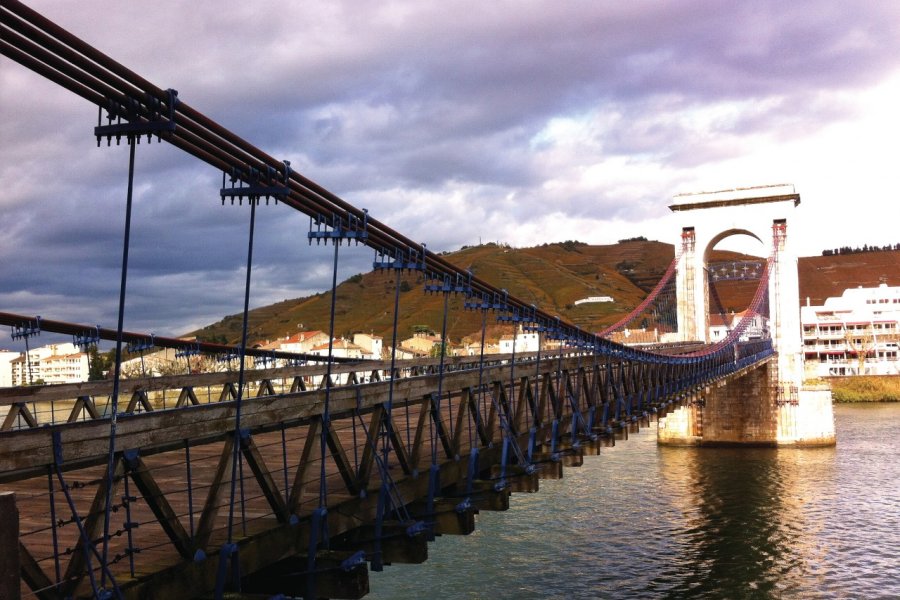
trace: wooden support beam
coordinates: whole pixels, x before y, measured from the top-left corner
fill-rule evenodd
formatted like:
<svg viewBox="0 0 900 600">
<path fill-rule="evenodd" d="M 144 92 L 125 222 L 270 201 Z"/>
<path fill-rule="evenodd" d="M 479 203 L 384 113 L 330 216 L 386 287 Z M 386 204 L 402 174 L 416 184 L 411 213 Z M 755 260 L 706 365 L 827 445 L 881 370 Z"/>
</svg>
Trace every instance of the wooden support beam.
<svg viewBox="0 0 900 600">
<path fill-rule="evenodd" d="M 275 395 L 275 391 L 271 379 L 262 379 L 259 383 L 257 392 L 256 397 L 261 397 Z"/>
<path fill-rule="evenodd" d="M 0 563 L 3 567 L 0 571 L 0 598 L 12 600 L 18 600 L 20 596 L 20 584 L 19 515 L 16 503 L 16 495 L 12 492 L 0 492 Z"/>
<path fill-rule="evenodd" d="M 366 438 L 359 464 L 356 479 L 356 485 L 358 489 L 368 489 L 370 479 L 375 460 L 375 455 L 378 451 L 378 443 L 383 422 L 385 410 L 383 405 L 379 405 L 373 408 L 368 426 L 366 429 Z"/>
<path fill-rule="evenodd" d="M 227 401 L 236 400 L 237 396 L 237 391 L 234 383 L 229 381 L 224 384 L 220 393 L 218 400 L 219 402 L 223 402 Z"/>
<path fill-rule="evenodd" d="M 214 529 L 215 521 L 220 508 L 224 503 L 223 498 L 231 477 L 231 466 L 233 462 L 234 441 L 233 437 L 228 437 L 225 441 L 215 474 L 208 491 L 207 496 L 195 534 L 194 549 L 206 549 Z"/>
<path fill-rule="evenodd" d="M 178 408 L 185 406 L 189 403 L 193 406 L 199 405 L 200 404 L 199 400 L 194 391 L 193 386 L 185 386 L 181 391 L 175 407 Z"/>
<path fill-rule="evenodd" d="M 314 586 L 317 598 L 348 599 L 353 600 L 364 597 L 369 591 L 369 581 L 367 563 L 352 561 L 355 552 L 331 550 L 319 550 L 315 557 L 316 571 L 314 575 Z M 290 597 L 305 597 L 307 592 L 308 576 L 307 570 L 308 558 L 305 554 L 287 558 L 243 578 L 241 582 L 241 599 L 245 598 L 244 594 L 266 594 L 270 597 L 280 594 Z"/>
<path fill-rule="evenodd" d="M 436 403 L 432 396 L 431 405 L 431 415 L 437 437 L 440 441 L 446 457 L 450 459 L 454 458 L 453 454 L 453 445 L 443 421 L 442 416 L 439 411 L 442 399 L 438 398 Z"/>
<path fill-rule="evenodd" d="M 464 395 L 468 391 L 466 398 L 470 413 L 472 414 L 476 429 L 481 445 L 487 445 L 491 442 L 491 437 L 485 425 L 485 419 L 478 401 L 480 396 L 474 392 L 472 387 L 464 389 Z"/>
<path fill-rule="evenodd" d="M 392 447 L 394 451 L 399 464 L 405 475 L 411 475 L 413 471 L 414 466 L 410 459 L 410 456 L 404 443 L 400 432 L 394 424 L 392 415 L 386 421 L 387 426 L 389 427 L 388 431 L 390 438 Z"/>
<path fill-rule="evenodd" d="M 427 509 L 427 502 L 423 500 L 415 501 L 407 507 L 413 517 L 433 527 L 434 533 L 438 535 L 468 535 L 475 531 L 475 515 L 479 511 L 474 505 L 460 498 L 435 498 L 433 503 L 434 507 L 433 512 L 429 513 Z"/>
<path fill-rule="evenodd" d="M 535 452 L 532 458 L 537 466 L 538 475 L 540 479 L 561 479 L 563 476 L 563 464 L 560 455 L 555 461 L 552 454 L 547 452 Z"/>
<path fill-rule="evenodd" d="M 86 411 L 92 419 L 99 419 L 100 416 L 91 397 L 83 395 L 78 397 L 67 420 L 68 423 L 77 422 L 83 411 Z"/>
<path fill-rule="evenodd" d="M 416 522 L 383 521 L 382 526 L 380 548 L 382 561 L 384 565 L 397 564 L 420 564 L 426 561 L 428 556 L 427 547 L 427 538 L 424 531 L 410 531 Z M 378 549 L 376 542 L 377 537 L 374 524 L 368 524 L 353 529 L 331 539 L 330 544 L 332 548 L 350 551 L 363 551 L 371 561 Z"/>
<path fill-rule="evenodd" d="M 500 490 L 494 489 L 497 481 L 489 480 L 474 480 L 472 492 L 468 496 L 471 502 L 478 510 L 493 511 L 504 511 L 509 509 L 510 505 L 510 488 L 506 487 Z M 461 496 L 465 495 L 465 484 L 464 482 L 456 486 L 456 493 Z"/>
<path fill-rule="evenodd" d="M 279 522 L 286 523 L 289 518 L 289 512 L 284 497 L 278 488 L 268 468 L 256 443 L 248 431 L 247 435 L 241 435 L 241 449 L 245 459 L 253 474 L 257 483 Z"/>
<path fill-rule="evenodd" d="M 357 485 L 357 476 L 353 467 L 349 460 L 337 433 L 332 423 L 327 423 L 326 441 L 332 457 L 338 469 L 340 475 L 350 495 L 357 495 L 360 491 Z"/>
<path fill-rule="evenodd" d="M 151 412 L 153 408 L 149 401 L 146 390 L 140 389 L 133 392 L 132 397 L 131 397 L 127 406 L 123 412 L 128 413 L 134 413 L 137 406 L 139 405 L 147 412 Z"/>
<path fill-rule="evenodd" d="M 292 384 L 290 390 L 291 393 L 303 392 L 307 390 L 306 384 L 301 376 L 295 376 L 292 381 Z"/>
<path fill-rule="evenodd" d="M 151 510 L 162 528 L 172 542 L 176 550 L 182 558 L 189 560 L 193 558 L 192 545 L 189 535 L 181 523 L 176 513 L 144 462 L 136 453 L 125 453 L 125 461 L 129 474 L 143 496 L 146 504 Z"/>
<path fill-rule="evenodd" d="M 460 399 L 457 405 L 456 425 L 453 433 L 452 444 L 452 454 L 451 458 L 454 460 L 462 454 L 462 438 L 463 434 L 466 429 L 466 424 L 468 420 L 468 414 L 469 402 L 465 401 L 469 393 L 469 389 L 461 391 Z"/>
<path fill-rule="evenodd" d="M 0 426 L 0 430 L 4 431 L 8 431 L 12 430 L 14 425 L 17 421 L 17 417 L 21 417 L 29 427 L 36 428 L 38 425 L 36 420 L 29 410 L 24 402 L 20 402 L 11 405 L 2 426 Z"/>
<path fill-rule="evenodd" d="M 19 563 L 21 571 L 21 577 L 39 600 L 62 600 L 55 585 L 49 578 L 25 546 L 19 540 L 18 544 L 19 552 Z M 0 598 L 8 598 L 4 594 L 3 584 L 0 582 Z M 6 565 L 5 558 L 0 553 L 0 564 Z M 9 573 L 13 572 L 14 565 L 9 565 Z M 16 592 L 20 591 L 17 579 L 16 584 Z M 18 595 L 14 595 L 10 598 L 19 599 Z M 6 571 L 0 573 L 1 578 Z"/>
<path fill-rule="evenodd" d="M 508 465 L 506 468 L 506 479 L 508 488 L 511 492 L 516 493 L 524 492 L 527 493 L 533 493 L 539 491 L 539 483 L 540 477 L 537 469 L 532 469 L 532 473 L 528 473 L 524 467 L 519 465 Z M 495 480 L 499 479 L 501 470 L 500 465 L 494 465 L 491 470 L 491 477 Z"/>
<path fill-rule="evenodd" d="M 290 512 L 296 514 L 299 508 L 305 494 L 306 488 L 312 481 L 318 469 L 312 468 L 311 461 L 315 449 L 318 445 L 319 433 L 321 426 L 321 419 L 314 419 L 309 425 L 297 469 L 294 478 L 288 504 L 288 508 Z"/>
<path fill-rule="evenodd" d="M 431 395 L 423 395 L 419 408 L 419 414 L 413 439 L 412 447 L 410 450 L 410 461 L 412 465 L 420 465 L 424 444 L 424 436 L 431 413 Z M 407 405 L 407 410 L 411 409 L 411 405 Z"/>
<path fill-rule="evenodd" d="M 99 536 L 103 527 L 106 504 L 106 493 L 108 480 L 104 472 L 91 506 L 87 514 L 79 514 L 78 518 L 82 519 L 85 535 L 92 545 Z M 65 573 L 63 591 L 63 596 L 70 596 L 75 591 L 82 580 L 86 575 L 86 553 L 90 553 L 91 549 L 86 549 L 84 537 L 80 535 Z M 109 493 L 113 498 L 124 473 L 124 466 L 121 458 L 117 458 L 115 462 L 111 488 Z"/>
</svg>

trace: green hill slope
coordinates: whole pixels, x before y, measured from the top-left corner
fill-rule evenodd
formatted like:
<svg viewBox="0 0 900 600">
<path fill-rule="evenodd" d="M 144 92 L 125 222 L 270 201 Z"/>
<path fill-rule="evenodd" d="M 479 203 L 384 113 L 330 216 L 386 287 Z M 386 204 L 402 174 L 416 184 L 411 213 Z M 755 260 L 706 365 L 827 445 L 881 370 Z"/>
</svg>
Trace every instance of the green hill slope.
<svg viewBox="0 0 900 600">
<path fill-rule="evenodd" d="M 512 248 L 490 244 L 467 247 L 442 257 L 489 283 L 591 332 L 615 322 L 639 304 L 663 275 L 674 255 L 673 245 L 654 241 L 635 240 L 612 245 L 594 246 L 572 241 L 529 248 Z M 838 295 L 847 287 L 878 285 L 881 281 L 900 286 L 900 250 L 870 253 L 802 258 L 799 262 L 801 300 L 820 304 L 825 297 Z M 372 272 L 355 276 L 337 286 L 335 333 L 346 336 L 363 330 L 389 339 L 392 329 L 395 274 Z M 328 330 L 331 293 L 327 292 L 304 298 L 292 299 L 250 311 L 249 337 L 252 342 L 263 342 L 304 330 Z M 413 327 L 423 325 L 440 332 L 443 303 L 442 296 L 423 293 L 421 273 L 402 276 L 398 334 L 401 339 L 410 336 Z M 463 297 L 451 297 L 448 330 L 452 342 L 480 337 L 481 314 L 462 310 Z M 746 307 L 756 287 L 756 281 L 720 283 L 717 290 L 723 309 L 739 311 Z M 241 315 L 237 313 L 192 333 L 201 339 L 236 343 L 240 340 Z M 574 306 L 574 302 L 580 298 L 609 295 L 615 303 L 591 303 Z M 713 261 L 739 260 L 747 257 L 731 251 L 715 251 Z M 489 318 L 488 338 L 496 339 L 505 329 Z"/>
</svg>

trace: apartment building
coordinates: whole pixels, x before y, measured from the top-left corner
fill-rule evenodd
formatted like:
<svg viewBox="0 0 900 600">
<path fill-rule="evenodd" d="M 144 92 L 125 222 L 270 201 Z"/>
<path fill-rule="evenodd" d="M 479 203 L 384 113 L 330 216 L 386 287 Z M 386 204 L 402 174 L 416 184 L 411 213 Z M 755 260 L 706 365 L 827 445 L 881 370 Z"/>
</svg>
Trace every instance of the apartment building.
<svg viewBox="0 0 900 600">
<path fill-rule="evenodd" d="M 10 385 L 15 386 L 28 385 L 40 382 L 47 384 L 72 383 L 76 382 L 87 381 L 89 377 L 89 366 L 88 355 L 82 352 L 73 343 L 61 343 L 48 345 L 32 349 L 27 353 L 17 353 L 18 356 L 9 360 L 10 376 Z"/>
<path fill-rule="evenodd" d="M 900 342 L 900 287 L 882 284 L 877 287 L 848 289 L 839 297 L 827 298 L 822 306 L 810 306 L 808 300 L 806 306 L 801 306 L 801 321 L 806 375 L 810 377 L 859 375 L 900 375 L 900 360 L 897 355 Z"/>
</svg>

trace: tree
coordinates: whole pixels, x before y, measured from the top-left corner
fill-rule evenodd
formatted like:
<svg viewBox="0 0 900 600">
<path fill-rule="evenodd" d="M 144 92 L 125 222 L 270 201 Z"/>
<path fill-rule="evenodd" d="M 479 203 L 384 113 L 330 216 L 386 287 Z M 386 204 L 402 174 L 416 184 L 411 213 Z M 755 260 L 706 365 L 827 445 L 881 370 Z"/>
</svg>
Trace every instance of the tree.
<svg viewBox="0 0 900 600">
<path fill-rule="evenodd" d="M 88 350 L 88 360 L 89 366 L 88 381 L 96 381 L 105 379 L 110 366 L 109 356 L 100 354 L 96 344 L 92 344 Z"/>
<path fill-rule="evenodd" d="M 845 339 L 851 351 L 856 353 L 858 362 L 857 371 L 857 375 L 864 375 L 866 358 L 874 354 L 875 346 L 875 338 L 874 331 L 870 323 L 860 332 L 856 332 L 847 327 L 845 330 Z"/>
</svg>

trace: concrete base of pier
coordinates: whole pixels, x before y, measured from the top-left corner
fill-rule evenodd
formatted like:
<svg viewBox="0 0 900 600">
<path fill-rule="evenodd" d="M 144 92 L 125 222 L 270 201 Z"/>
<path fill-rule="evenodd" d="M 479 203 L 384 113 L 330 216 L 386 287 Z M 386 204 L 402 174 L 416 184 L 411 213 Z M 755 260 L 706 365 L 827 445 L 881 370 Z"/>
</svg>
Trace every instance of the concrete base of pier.
<svg viewBox="0 0 900 600">
<path fill-rule="evenodd" d="M 778 393 L 778 388 L 772 385 L 773 378 L 770 369 L 775 369 L 775 365 L 769 364 L 726 382 L 719 382 L 690 395 L 685 404 L 658 421 L 657 440 L 660 445 L 689 446 L 736 446 L 807 447 L 835 445 L 835 436 L 831 392 L 826 387 L 802 387 L 788 395 Z"/>
</svg>

